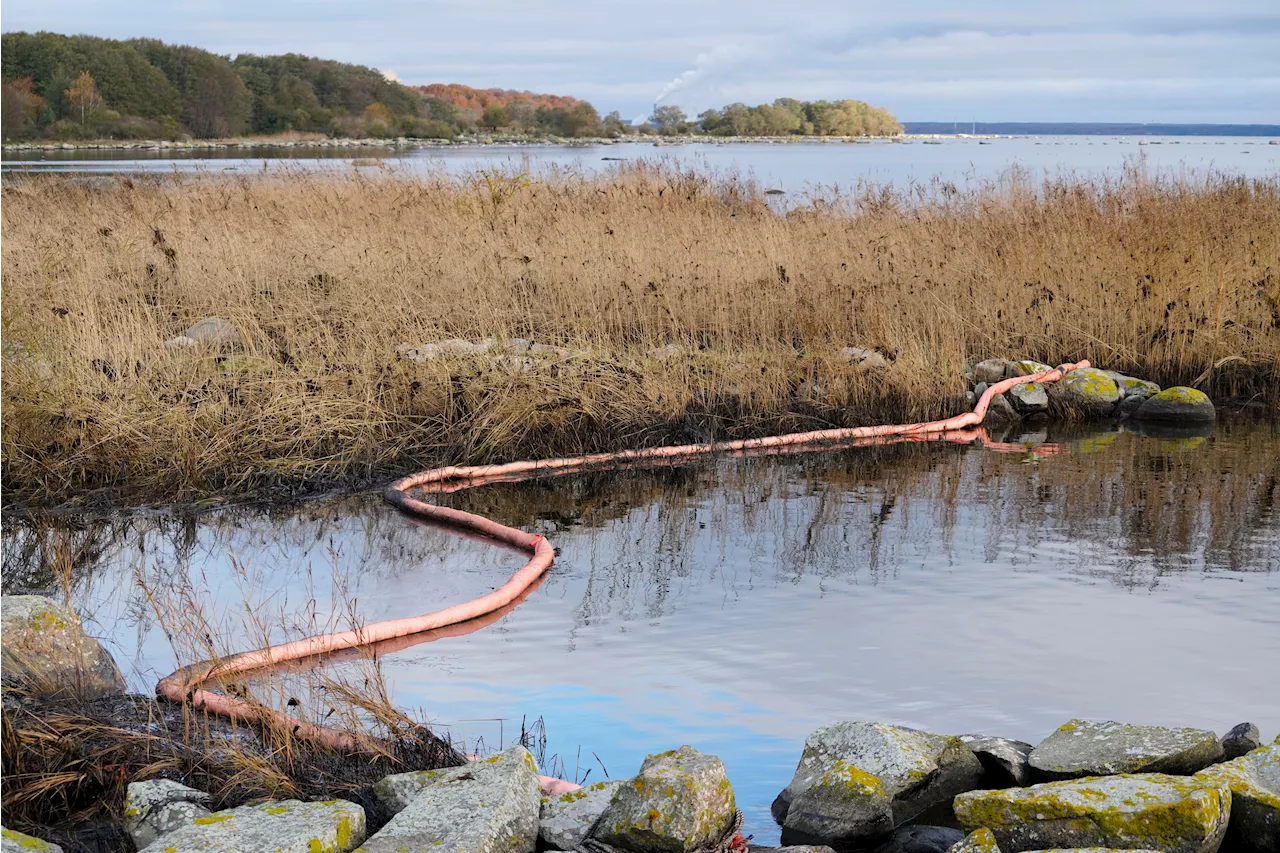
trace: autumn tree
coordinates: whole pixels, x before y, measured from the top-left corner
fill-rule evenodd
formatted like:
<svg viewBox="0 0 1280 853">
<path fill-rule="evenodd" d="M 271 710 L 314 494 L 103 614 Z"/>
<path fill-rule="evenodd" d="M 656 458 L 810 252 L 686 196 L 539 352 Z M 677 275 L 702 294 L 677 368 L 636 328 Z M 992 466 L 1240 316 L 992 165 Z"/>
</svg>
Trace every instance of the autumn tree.
<svg viewBox="0 0 1280 853">
<path fill-rule="evenodd" d="M 77 117 L 81 125 L 86 125 L 88 121 L 98 109 L 102 107 L 104 102 L 93 77 L 88 71 L 82 71 L 76 81 L 64 93 L 72 117 Z"/>
<path fill-rule="evenodd" d="M 16 139 L 25 136 L 46 104 L 45 100 L 35 93 L 30 76 L 13 80 L 5 80 L 0 86 L 0 131 L 5 139 Z"/>
<path fill-rule="evenodd" d="M 678 132 L 687 119 L 686 115 L 677 105 L 656 106 L 653 114 L 650 118 L 650 123 L 660 134 L 671 135 Z"/>
</svg>

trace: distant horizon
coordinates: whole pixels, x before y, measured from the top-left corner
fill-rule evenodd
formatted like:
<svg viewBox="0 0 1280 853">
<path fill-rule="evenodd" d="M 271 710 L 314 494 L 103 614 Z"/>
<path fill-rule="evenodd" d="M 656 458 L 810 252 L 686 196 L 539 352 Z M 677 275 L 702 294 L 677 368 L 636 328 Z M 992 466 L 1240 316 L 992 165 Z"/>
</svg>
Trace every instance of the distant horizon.
<svg viewBox="0 0 1280 853">
<path fill-rule="evenodd" d="M 907 133 L 1008 133 L 1012 134 L 1037 133 L 1056 135 L 1126 135 L 1209 136 L 1256 136 L 1261 137 L 1280 136 L 1280 124 L 1158 121 L 1160 122 L 1115 121 L 958 121 L 913 120 L 899 118 Z"/>
</svg>

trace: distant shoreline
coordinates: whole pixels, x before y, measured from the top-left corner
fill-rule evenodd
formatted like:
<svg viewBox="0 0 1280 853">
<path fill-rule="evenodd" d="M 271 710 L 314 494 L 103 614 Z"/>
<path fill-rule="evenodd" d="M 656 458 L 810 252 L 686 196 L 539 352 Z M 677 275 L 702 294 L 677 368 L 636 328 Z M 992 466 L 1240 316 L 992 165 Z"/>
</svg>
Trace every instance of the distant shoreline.
<svg viewBox="0 0 1280 853">
<path fill-rule="evenodd" d="M 1223 136 L 1280 137 L 1280 124 L 1248 124 L 1084 122 L 920 122 L 902 121 L 907 135 L 983 136 L 1002 135 L 1032 136 L 1055 135 L 1155 136 Z"/>
</svg>

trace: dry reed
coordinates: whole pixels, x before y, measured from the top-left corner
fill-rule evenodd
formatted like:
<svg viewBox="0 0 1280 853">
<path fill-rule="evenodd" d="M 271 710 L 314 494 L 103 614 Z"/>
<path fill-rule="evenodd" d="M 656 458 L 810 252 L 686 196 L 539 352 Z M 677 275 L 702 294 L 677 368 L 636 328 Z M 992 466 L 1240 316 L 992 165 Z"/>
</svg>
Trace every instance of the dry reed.
<svg viewBox="0 0 1280 853">
<path fill-rule="evenodd" d="M 963 410 L 965 360 L 1008 354 L 1054 362 L 1083 358 L 1166 384 L 1195 382 L 1214 397 L 1280 402 L 1280 180 L 1214 175 L 1199 179 L 1064 179 L 1033 186 L 1016 178 L 965 190 L 944 183 L 825 192 L 788 211 L 775 210 L 750 181 L 641 162 L 594 179 L 556 170 L 537 176 L 498 169 L 459 177 L 394 171 L 120 179 L 104 184 L 41 176 L 5 187 L 3 210 L 3 482 L 6 500 L 48 505 L 73 501 L 190 499 L 203 494 L 287 494 L 353 484 L 445 461 L 478 462 L 827 426 L 932 419 Z M 579 355 L 547 357 L 446 356 L 421 363 L 397 357 L 397 347 L 450 339 L 533 339 Z M 209 315 L 231 319 L 246 339 L 243 353 L 225 354 L 166 348 L 162 342 Z M 839 356 L 850 345 L 878 349 L 893 359 L 888 370 L 867 371 Z"/>
</svg>

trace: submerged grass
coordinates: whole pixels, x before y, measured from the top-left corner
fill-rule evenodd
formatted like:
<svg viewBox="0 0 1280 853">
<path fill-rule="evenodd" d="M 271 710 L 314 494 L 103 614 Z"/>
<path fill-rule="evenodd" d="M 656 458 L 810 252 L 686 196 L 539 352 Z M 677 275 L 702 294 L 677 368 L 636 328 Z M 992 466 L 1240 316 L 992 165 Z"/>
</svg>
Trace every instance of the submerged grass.
<svg viewBox="0 0 1280 853">
<path fill-rule="evenodd" d="M 1033 185 L 1017 176 L 963 190 L 950 184 L 822 190 L 789 210 L 774 209 L 750 180 L 681 170 L 668 163 L 635 163 L 603 177 L 493 170 L 460 177 L 395 172 L 134 178 L 95 184 L 54 176 L 30 178 L 3 189 L 3 482 L 6 501 L 50 505 L 78 500 L 180 501 L 213 494 L 295 493 L 358 483 L 442 462 L 480 462 L 831 426 L 933 419 L 963 411 L 965 359 L 1011 355 L 1054 363 L 1084 358 L 1165 384 L 1196 384 L 1216 398 L 1247 398 L 1280 407 L 1280 178 L 1148 178 L 1135 168 L 1117 179 L 1061 179 Z M 455 338 L 474 341 L 524 339 L 569 350 L 551 354 L 445 353 L 419 363 L 399 356 L 397 350 Z M 239 353 L 173 349 L 162 343 L 210 315 L 232 320 L 245 340 Z M 879 350 L 892 360 L 887 369 L 868 370 L 840 356 L 846 345 Z"/>
</svg>

